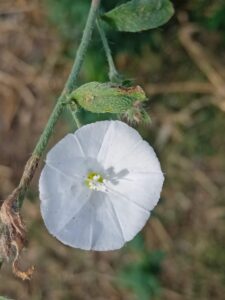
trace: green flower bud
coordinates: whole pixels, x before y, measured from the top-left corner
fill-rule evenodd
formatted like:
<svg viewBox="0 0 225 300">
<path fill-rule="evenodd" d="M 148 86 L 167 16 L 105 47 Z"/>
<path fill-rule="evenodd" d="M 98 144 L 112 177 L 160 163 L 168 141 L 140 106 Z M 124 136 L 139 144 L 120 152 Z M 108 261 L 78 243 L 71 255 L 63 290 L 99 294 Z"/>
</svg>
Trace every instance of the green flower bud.
<svg viewBox="0 0 225 300">
<path fill-rule="evenodd" d="M 86 110 L 96 113 L 125 113 L 134 106 L 134 103 L 144 101 L 146 100 L 146 96 L 143 90 L 140 86 L 130 87 L 125 87 L 110 83 L 91 82 L 83 85 L 71 93 L 71 99 L 73 100 Z"/>
</svg>

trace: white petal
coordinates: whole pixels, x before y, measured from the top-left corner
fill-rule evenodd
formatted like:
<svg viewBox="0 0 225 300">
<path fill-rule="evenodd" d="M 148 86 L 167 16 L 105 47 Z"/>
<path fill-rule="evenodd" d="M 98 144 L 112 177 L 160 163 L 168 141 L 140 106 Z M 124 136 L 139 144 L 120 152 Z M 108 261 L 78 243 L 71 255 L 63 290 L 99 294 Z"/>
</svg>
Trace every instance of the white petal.
<svg viewBox="0 0 225 300">
<path fill-rule="evenodd" d="M 138 132 L 124 123 L 120 121 L 111 121 L 107 132 L 105 136 L 100 150 L 98 154 L 98 161 L 103 164 L 104 168 L 114 167 L 115 162 L 119 160 L 129 154 L 133 147 L 141 141 L 142 139 Z"/>
<path fill-rule="evenodd" d="M 130 150 L 130 152 L 125 156 L 120 159 L 114 163 L 114 168 L 116 172 L 116 170 L 127 169 L 131 172 L 154 172 L 158 173 L 156 172 L 162 173 L 159 161 L 153 149 L 146 141 L 142 140 L 137 145 L 137 146 Z"/>
<path fill-rule="evenodd" d="M 74 134 L 77 138 L 84 152 L 87 157 L 97 158 L 97 155 L 102 145 L 103 140 L 110 126 L 111 122 L 109 121 L 101 121 L 103 122 L 99 122 L 86 125 L 77 130 Z"/>
<path fill-rule="evenodd" d="M 109 184 L 109 190 L 111 190 L 117 194 L 125 197 L 138 206 L 147 210 L 150 211 L 153 209 L 158 202 L 164 179 L 163 173 L 159 172 L 152 172 L 147 173 L 129 173 L 124 177 L 120 178 L 116 184 Z"/>
<path fill-rule="evenodd" d="M 67 177 L 61 173 L 53 169 L 46 165 L 43 170 L 40 178 L 39 185 L 41 204 L 41 210 L 42 216 L 49 231 L 54 235 L 75 215 L 79 212 L 79 211 L 85 204 L 90 197 L 91 191 L 84 186 L 80 181 L 76 182 Z"/>
<path fill-rule="evenodd" d="M 139 205 L 135 203 L 130 201 L 129 199 L 122 195 L 117 193 L 109 193 L 109 197 L 116 214 L 118 222 L 120 223 L 122 233 L 125 241 L 128 241 L 132 239 L 143 227 L 147 221 L 150 215 L 149 211 L 143 208 Z"/>
<path fill-rule="evenodd" d="M 64 176 L 74 180 L 75 181 L 79 180 L 80 181 L 84 181 L 86 177 L 86 175 L 88 171 L 88 167 L 87 160 L 86 160 L 82 158 L 77 158 L 77 160 L 71 161 L 61 161 L 61 160 L 53 162 L 46 162 L 46 166 L 47 164 L 51 169 L 64 175 Z"/>
<path fill-rule="evenodd" d="M 80 177 L 80 178 L 85 176 L 87 171 L 86 168 L 86 162 L 87 158 L 85 156 L 81 146 L 78 141 L 73 134 L 69 134 L 59 142 L 49 151 L 46 159 L 46 163 L 54 169 L 54 168 L 58 170 L 62 173 L 72 178 Z"/>
<path fill-rule="evenodd" d="M 132 171 L 157 171 L 161 172 L 160 164 L 152 147 L 146 142 L 142 138 L 136 130 L 124 123 L 119 121 L 114 121 L 110 127 L 104 139 L 103 144 L 98 155 L 98 159 L 106 169 L 113 168 L 116 173 L 124 169 Z"/>
<path fill-rule="evenodd" d="M 116 220 L 115 221 L 115 216 L 109 201 L 106 196 L 107 195 L 100 192 L 93 192 L 91 197 L 87 203 L 82 208 L 77 215 L 72 218 L 70 222 L 58 233 L 57 233 L 56 237 L 64 243 L 71 246 L 87 250 L 94 250 L 103 251 L 117 249 L 122 247 L 125 242 L 121 233 L 121 231 Z"/>
<path fill-rule="evenodd" d="M 55 161 L 62 160 L 66 160 L 66 159 L 71 161 L 77 159 L 77 157 L 85 157 L 84 150 L 83 151 L 81 144 L 80 146 L 79 140 L 74 137 L 74 134 L 68 134 L 60 141 L 48 152 L 46 160 L 48 163 L 48 161 L 53 163 Z"/>
</svg>

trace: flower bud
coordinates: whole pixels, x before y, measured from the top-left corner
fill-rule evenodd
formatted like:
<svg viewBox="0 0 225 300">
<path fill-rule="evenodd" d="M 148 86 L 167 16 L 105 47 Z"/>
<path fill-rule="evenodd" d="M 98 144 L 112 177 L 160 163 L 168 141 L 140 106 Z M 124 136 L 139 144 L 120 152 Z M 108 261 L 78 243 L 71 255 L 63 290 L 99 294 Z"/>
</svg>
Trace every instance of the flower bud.
<svg viewBox="0 0 225 300">
<path fill-rule="evenodd" d="M 96 113 L 124 113 L 133 107 L 134 103 L 146 100 L 146 96 L 143 90 L 140 86 L 130 87 L 125 87 L 110 83 L 91 82 L 83 85 L 74 91 L 71 95 L 71 99 L 78 103 L 81 107 L 88 111 Z"/>
</svg>

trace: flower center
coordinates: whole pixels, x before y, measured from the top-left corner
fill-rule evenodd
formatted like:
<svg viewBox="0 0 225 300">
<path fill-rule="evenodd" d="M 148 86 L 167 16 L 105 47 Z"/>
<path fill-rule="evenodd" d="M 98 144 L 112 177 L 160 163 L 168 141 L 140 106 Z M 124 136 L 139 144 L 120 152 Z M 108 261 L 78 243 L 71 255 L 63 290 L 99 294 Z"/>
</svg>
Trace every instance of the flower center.
<svg viewBox="0 0 225 300">
<path fill-rule="evenodd" d="M 88 188 L 92 190 L 99 191 L 106 191 L 106 187 L 105 185 L 106 181 L 103 177 L 103 176 L 98 173 L 92 171 L 88 173 L 86 179 L 85 178 L 85 183 Z"/>
</svg>

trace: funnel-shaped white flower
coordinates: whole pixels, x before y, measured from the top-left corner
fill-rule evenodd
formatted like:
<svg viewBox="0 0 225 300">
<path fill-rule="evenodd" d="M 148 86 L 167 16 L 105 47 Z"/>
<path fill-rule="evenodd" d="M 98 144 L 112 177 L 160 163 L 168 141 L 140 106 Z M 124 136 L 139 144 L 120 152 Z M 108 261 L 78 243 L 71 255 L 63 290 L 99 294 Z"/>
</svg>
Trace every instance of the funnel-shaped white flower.
<svg viewBox="0 0 225 300">
<path fill-rule="evenodd" d="M 50 233 L 65 244 L 75 247 L 90 250 L 110 250 L 120 248 L 140 231 L 150 216 L 150 212 L 158 202 L 164 178 L 157 158 L 153 149 L 142 138 L 136 130 L 119 121 L 101 121 L 81 127 L 73 134 L 69 134 L 53 147 L 47 156 L 46 164 L 41 174 L 39 186 L 41 203 L 41 210 L 44 221 Z"/>
</svg>

